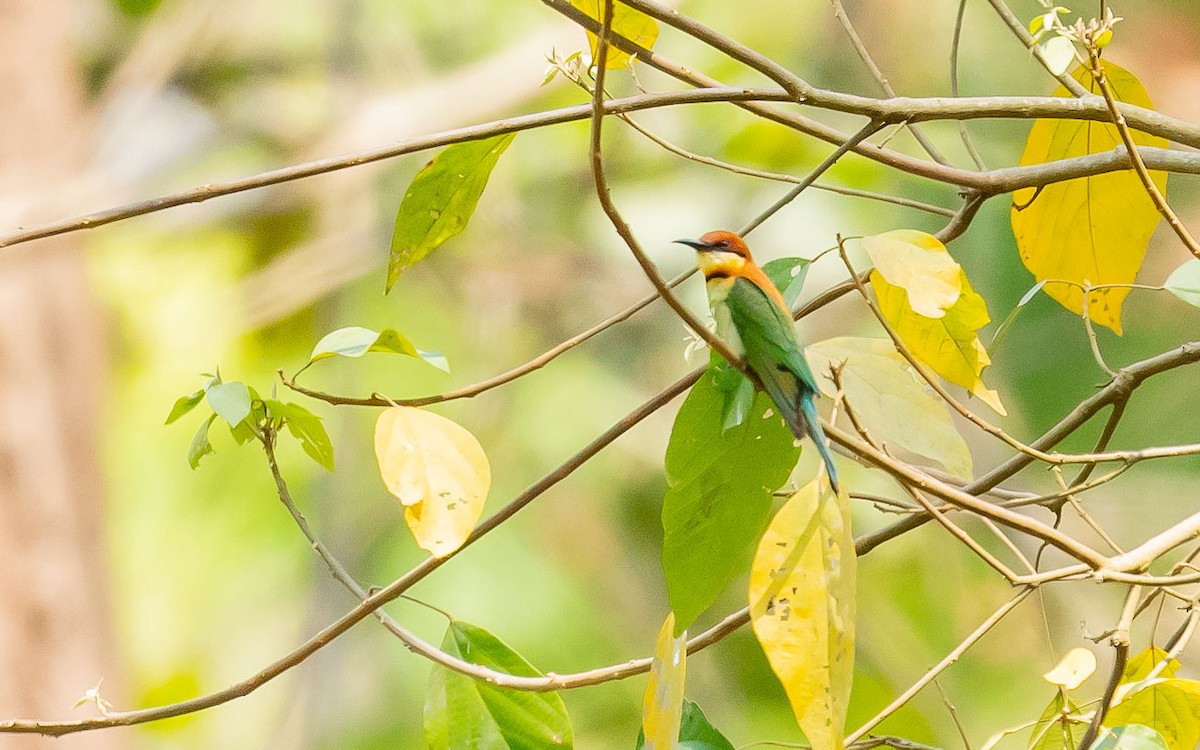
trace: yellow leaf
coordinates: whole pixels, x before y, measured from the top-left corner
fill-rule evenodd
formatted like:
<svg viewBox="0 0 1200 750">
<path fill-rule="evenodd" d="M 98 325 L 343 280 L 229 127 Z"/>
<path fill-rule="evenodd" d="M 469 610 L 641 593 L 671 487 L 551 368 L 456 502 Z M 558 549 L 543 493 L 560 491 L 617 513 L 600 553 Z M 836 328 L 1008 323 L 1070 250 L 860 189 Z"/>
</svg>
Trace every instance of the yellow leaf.
<svg viewBox="0 0 1200 750">
<path fill-rule="evenodd" d="M 997 393 L 986 387 L 981 378 L 982 371 L 991 361 L 976 332 L 990 321 L 984 300 L 972 288 L 964 272 L 959 268 L 962 294 L 941 318 L 924 317 L 913 310 L 903 289 L 888 283 L 878 271 L 871 272 L 871 283 L 883 315 L 914 356 L 948 381 L 964 387 L 1000 414 L 1007 414 Z"/>
<path fill-rule="evenodd" d="M 1108 712 L 1103 723 L 1105 727 L 1115 727 L 1133 724 L 1148 726 L 1160 732 L 1171 750 L 1194 750 L 1200 741 L 1200 681 L 1178 678 L 1155 680 L 1145 687 L 1130 694 Z"/>
<path fill-rule="evenodd" d="M 750 574 L 749 598 L 752 627 L 773 669 L 783 685 L 800 726 L 814 750 L 840 750 L 853 673 L 855 620 L 855 551 L 850 529 L 848 495 L 833 496 L 814 481 L 795 493 L 778 512 L 760 542 Z"/>
<path fill-rule="evenodd" d="M 1126 663 L 1121 680 L 1121 684 L 1133 683 L 1146 678 L 1157 664 L 1169 654 L 1166 650 L 1156 647 L 1151 647 L 1130 658 Z M 1171 659 L 1158 674 L 1157 677 L 1168 678 L 1173 677 L 1180 666 L 1179 660 Z"/>
<path fill-rule="evenodd" d="M 1071 690 L 1076 688 L 1091 675 L 1095 672 L 1097 665 L 1096 656 L 1090 651 L 1083 648 L 1072 648 L 1053 669 L 1042 676 L 1049 683 Z"/>
<path fill-rule="evenodd" d="M 374 441 L 377 460 L 386 487 L 405 507 L 405 519 L 419 546 L 438 557 L 444 557 L 460 547 L 474 528 L 483 508 L 490 485 L 490 467 L 483 449 L 471 433 L 452 421 L 434 413 L 411 407 L 393 407 L 383 412 L 377 420 Z"/>
<path fill-rule="evenodd" d="M 614 0 L 611 31 L 647 49 L 652 48 L 659 32 L 657 21 L 648 15 L 628 7 Z M 601 20 L 603 0 L 571 0 L 571 5 L 580 10 L 597 21 Z M 630 57 L 629 54 L 610 44 L 606 59 L 606 69 L 618 69 L 626 66 Z M 588 36 L 592 57 L 595 61 L 598 40 L 595 34 L 588 31 Z"/>
<path fill-rule="evenodd" d="M 815 343 L 806 348 L 806 356 L 814 372 L 823 375 L 831 364 L 843 363 L 842 384 L 847 401 L 872 437 L 894 450 L 898 448 L 936 461 L 952 474 L 967 479 L 972 478 L 972 458 L 965 442 L 954 426 L 946 406 L 902 357 L 896 351 L 891 341 L 886 339 L 840 337 Z M 835 396 L 836 388 L 828 376 L 817 377 L 821 390 L 828 395 Z"/>
<path fill-rule="evenodd" d="M 1145 256 L 1147 245 L 1160 217 L 1134 171 L 1120 171 L 1051 184 L 1040 189 L 1028 188 L 1014 192 L 1011 221 L 1022 261 L 1037 280 L 1066 280 L 1081 285 L 1124 284 L 1133 283 Z M 1110 151 L 1122 143 L 1114 124 L 1078 120 L 1037 120 L 1032 126 L 1020 164 L 1028 165 Z M 1113 288 L 1090 292 L 1088 314 L 1092 320 L 1121 334 L 1121 306 L 1129 289 Z M 1102 66 L 1117 99 L 1151 109 L 1151 100 L 1135 75 L 1106 61 Z M 1049 283 L 1043 290 L 1070 311 L 1083 314 L 1083 290 L 1075 285 Z M 1167 147 L 1167 140 L 1135 131 L 1132 138 L 1138 145 Z M 1079 68 L 1072 75 L 1094 94 L 1100 90 L 1086 69 Z M 1166 191 L 1166 173 L 1151 172 L 1152 179 L 1161 191 Z M 1062 86 L 1054 95 L 1070 96 Z"/>
<path fill-rule="evenodd" d="M 862 243 L 876 269 L 888 283 L 905 289 L 911 308 L 919 314 L 931 318 L 940 318 L 959 298 L 962 291 L 961 268 L 950 256 L 943 244 L 933 236 L 923 232 L 911 230 L 897 230 L 864 238 Z"/>
<path fill-rule="evenodd" d="M 675 616 L 671 611 L 660 629 L 643 704 L 643 716 L 644 750 L 673 750 L 677 748 L 682 717 L 683 699 L 686 669 L 686 630 L 678 636 L 674 636 Z"/>
</svg>

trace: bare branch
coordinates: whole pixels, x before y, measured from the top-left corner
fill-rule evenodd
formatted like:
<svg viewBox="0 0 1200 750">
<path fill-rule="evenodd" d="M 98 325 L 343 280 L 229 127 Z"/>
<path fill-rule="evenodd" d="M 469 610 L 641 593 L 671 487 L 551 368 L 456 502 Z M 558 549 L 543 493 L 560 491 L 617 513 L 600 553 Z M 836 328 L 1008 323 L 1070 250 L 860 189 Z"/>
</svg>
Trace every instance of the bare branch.
<svg viewBox="0 0 1200 750">
<path fill-rule="evenodd" d="M 844 743 L 849 746 L 891 715 L 910 700 L 948 667 L 954 663 L 971 647 L 1035 590 L 1032 585 L 1024 588 L 994 612 L 945 657 L 891 703 L 872 718 L 848 735 Z"/>
</svg>

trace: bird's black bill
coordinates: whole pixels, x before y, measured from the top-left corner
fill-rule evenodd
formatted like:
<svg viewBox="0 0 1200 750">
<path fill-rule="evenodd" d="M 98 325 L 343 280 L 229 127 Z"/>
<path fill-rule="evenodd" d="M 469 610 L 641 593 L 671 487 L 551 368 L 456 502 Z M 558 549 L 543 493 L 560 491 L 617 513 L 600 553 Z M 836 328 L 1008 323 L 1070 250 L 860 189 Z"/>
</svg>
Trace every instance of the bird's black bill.
<svg viewBox="0 0 1200 750">
<path fill-rule="evenodd" d="M 696 240 L 685 239 L 674 240 L 674 243 L 687 245 L 698 251 L 704 250 L 709 248 L 709 246 Z"/>
</svg>

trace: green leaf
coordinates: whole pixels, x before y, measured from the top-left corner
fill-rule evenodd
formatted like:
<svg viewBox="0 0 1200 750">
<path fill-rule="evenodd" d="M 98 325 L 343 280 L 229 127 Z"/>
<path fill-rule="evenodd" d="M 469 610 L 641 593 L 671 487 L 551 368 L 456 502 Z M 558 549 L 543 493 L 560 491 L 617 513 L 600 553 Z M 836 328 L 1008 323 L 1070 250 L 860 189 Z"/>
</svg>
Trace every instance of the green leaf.
<svg viewBox="0 0 1200 750">
<path fill-rule="evenodd" d="M 299 441 L 306 454 L 330 472 L 334 471 L 334 463 L 333 446 L 320 418 L 300 405 L 290 402 L 285 403 L 275 400 L 267 400 L 265 403 L 267 411 L 271 417 L 281 419 L 293 437 Z"/>
<path fill-rule="evenodd" d="M 440 354 L 419 349 L 413 345 L 409 339 L 396 330 L 388 328 L 378 332 L 362 327 L 352 326 L 336 330 L 322 337 L 315 346 L 308 364 L 334 356 L 357 358 L 369 352 L 395 353 L 419 358 L 444 371 L 449 371 L 447 360 Z"/>
<path fill-rule="evenodd" d="M 130 16 L 144 16 L 153 12 L 160 5 L 162 0 L 114 0 L 114 3 L 121 12 Z"/>
<path fill-rule="evenodd" d="M 683 704 L 683 710 L 682 721 L 679 733 L 679 750 L 735 750 L 734 745 L 709 723 L 708 719 L 698 705 L 691 701 L 684 699 Z M 644 750 L 645 746 L 644 733 L 640 732 L 637 739 L 636 750 Z"/>
<path fill-rule="evenodd" d="M 455 144 L 444 149 L 417 174 L 410 185 L 398 209 L 391 246 L 386 291 L 390 290 L 402 272 L 435 250 L 466 227 L 499 157 L 508 147 L 516 134 L 507 134 L 492 138 Z"/>
<path fill-rule="evenodd" d="M 238 426 L 251 412 L 251 396 L 248 387 L 240 381 L 233 381 L 214 385 L 207 390 L 206 397 L 209 406 L 232 427 Z"/>
<path fill-rule="evenodd" d="M 427 747 L 431 750 L 536 750 L 573 747 L 573 733 L 565 707 L 557 692 L 539 693 L 506 689 L 436 666 L 431 675 L 424 712 L 424 725 Z M 536 677 L 544 675 L 502 641 L 484 629 L 456 620 L 449 627 L 442 644 L 445 652 L 469 662 L 514 675 Z"/>
<path fill-rule="evenodd" d="M 1120 682 L 1124 684 L 1136 682 L 1146 678 L 1157 664 L 1169 654 L 1166 650 L 1156 647 L 1151 647 L 1131 657 L 1127 662 Z M 1173 677 L 1181 664 L 1175 659 L 1171 659 L 1159 673 L 1157 677 L 1168 678 Z"/>
<path fill-rule="evenodd" d="M 807 273 L 812 262 L 809 258 L 787 257 L 773 260 L 765 264 L 762 269 L 782 294 L 787 305 L 791 309 L 799 298 Z"/>
<path fill-rule="evenodd" d="M 164 424 L 169 425 L 194 409 L 204 398 L 205 394 L 204 390 L 199 390 L 189 395 L 180 397 L 174 404 Z"/>
<path fill-rule="evenodd" d="M 1196 307 L 1200 307 L 1200 259 L 1191 259 L 1176 268 L 1164 282 L 1164 288 L 1185 302 Z"/>
<path fill-rule="evenodd" d="M 1200 741 L 1200 681 L 1177 678 L 1170 678 L 1156 681 L 1127 695 L 1109 711 L 1103 723 L 1108 727 L 1117 727 L 1130 724 L 1138 724 L 1153 728 L 1163 735 L 1170 750 L 1193 750 Z"/>
<path fill-rule="evenodd" d="M 724 430 L 724 399 L 717 382 L 719 374 L 711 368 L 692 389 L 676 417 L 666 454 L 667 489 L 661 514 L 664 530 L 663 563 L 671 609 L 677 614 L 676 633 L 688 628 L 737 575 L 746 571 L 757 540 L 766 527 L 773 504 L 772 492 L 785 483 L 801 451 L 766 394 L 757 394 L 746 421 L 736 427 Z"/>
<path fill-rule="evenodd" d="M 201 425 L 195 434 L 193 438 L 187 454 L 187 459 L 190 467 L 194 470 L 198 467 L 199 462 L 204 456 L 214 452 L 208 437 L 209 430 L 217 415 L 213 414 L 208 417 Z"/>
<path fill-rule="evenodd" d="M 1101 730 L 1105 733 L 1092 745 L 1091 750 L 1175 750 L 1168 745 L 1162 734 L 1152 728 L 1138 724 L 1130 724 L 1113 728 L 1112 730 Z"/>
<path fill-rule="evenodd" d="M 1078 708 L 1065 699 L 1063 690 L 1057 690 L 1033 729 L 1028 746 L 1029 750 L 1074 750 L 1086 727 L 1087 721 L 1069 719 L 1069 714 L 1076 713 Z"/>
</svg>

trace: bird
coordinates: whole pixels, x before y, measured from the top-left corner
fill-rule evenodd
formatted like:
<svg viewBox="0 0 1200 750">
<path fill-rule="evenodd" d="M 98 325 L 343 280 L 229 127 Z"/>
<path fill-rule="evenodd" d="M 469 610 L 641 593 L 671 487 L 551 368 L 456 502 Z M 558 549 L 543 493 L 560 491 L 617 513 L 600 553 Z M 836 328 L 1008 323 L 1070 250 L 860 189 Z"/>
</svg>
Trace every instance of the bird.
<svg viewBox="0 0 1200 750">
<path fill-rule="evenodd" d="M 718 230 L 706 233 L 697 240 L 683 239 L 674 242 L 692 247 L 697 252 L 697 265 L 704 274 L 709 299 L 717 325 L 717 333 L 735 352 L 744 356 L 746 365 L 775 404 L 788 428 L 799 439 L 811 437 L 825 465 L 831 488 L 838 493 L 838 475 L 829 444 L 819 421 L 815 403 L 819 391 L 811 369 L 806 360 L 790 311 L 778 288 L 754 261 L 746 242 L 734 232 Z"/>
</svg>

